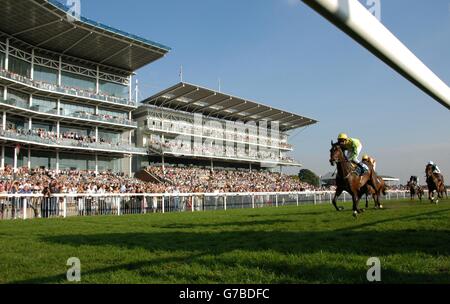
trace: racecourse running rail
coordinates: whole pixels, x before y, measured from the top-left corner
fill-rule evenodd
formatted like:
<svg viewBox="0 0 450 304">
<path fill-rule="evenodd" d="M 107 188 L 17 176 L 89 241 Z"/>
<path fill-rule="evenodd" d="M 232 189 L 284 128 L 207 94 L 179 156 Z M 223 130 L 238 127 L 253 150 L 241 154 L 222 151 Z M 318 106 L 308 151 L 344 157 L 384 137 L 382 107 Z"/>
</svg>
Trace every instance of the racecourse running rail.
<svg viewBox="0 0 450 304">
<path fill-rule="evenodd" d="M 272 192 L 250 193 L 175 193 L 153 194 L 148 193 L 132 194 L 55 194 L 49 197 L 41 194 L 0 194 L 0 220 L 17 219 L 50 218 L 63 218 L 75 216 L 119 215 L 176 212 L 194 212 L 214 210 L 219 210 L 289 206 L 299 206 L 307 204 L 316 204 L 331 203 L 335 191 L 306 191 L 304 192 Z M 409 191 L 389 191 L 381 200 L 392 200 L 409 198 Z M 351 196 L 345 192 L 339 198 L 339 202 L 351 201 Z M 363 198 L 361 204 L 365 203 Z"/>
</svg>

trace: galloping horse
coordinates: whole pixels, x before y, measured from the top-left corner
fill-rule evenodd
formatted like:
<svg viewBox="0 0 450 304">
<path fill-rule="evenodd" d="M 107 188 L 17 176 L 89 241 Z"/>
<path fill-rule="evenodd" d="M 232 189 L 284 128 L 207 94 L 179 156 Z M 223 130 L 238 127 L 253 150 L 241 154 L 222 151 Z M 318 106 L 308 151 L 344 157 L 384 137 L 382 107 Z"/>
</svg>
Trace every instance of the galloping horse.
<svg viewBox="0 0 450 304">
<path fill-rule="evenodd" d="M 343 210 L 343 207 L 337 207 L 337 198 L 341 195 L 343 191 L 347 191 L 352 196 L 353 206 L 353 216 L 355 217 L 364 210 L 359 209 L 359 202 L 363 194 L 362 189 L 368 183 L 374 188 L 376 188 L 376 183 L 374 179 L 374 174 L 373 167 L 368 163 L 369 172 L 360 177 L 355 171 L 351 161 L 347 160 L 339 143 L 335 143 L 331 142 L 332 147 L 330 151 L 330 163 L 333 167 L 335 163 L 337 167 L 336 184 L 337 188 L 332 202 L 337 211 Z"/>
<path fill-rule="evenodd" d="M 427 184 L 429 193 L 428 196 L 429 200 L 433 203 L 435 198 L 434 197 L 434 191 L 436 191 L 438 196 L 438 198 L 435 203 L 437 204 L 439 202 L 439 198 L 443 198 L 445 192 L 446 197 L 448 198 L 444 182 L 444 177 L 439 173 L 435 173 L 434 174 L 432 165 L 428 164 L 425 169 L 426 179 Z"/>
<path fill-rule="evenodd" d="M 408 187 L 410 192 L 410 196 L 411 200 L 413 200 L 415 196 L 416 194 L 421 202 L 424 194 L 422 187 L 411 181 L 408 181 L 407 186 Z"/>
<path fill-rule="evenodd" d="M 370 185 L 368 184 L 364 187 L 362 191 L 366 196 L 366 208 L 368 208 L 368 196 L 371 195 L 374 200 L 375 204 L 375 208 L 379 208 L 382 209 L 383 207 L 380 202 L 380 198 L 381 194 L 386 195 L 386 191 L 387 189 L 386 185 L 384 181 L 381 177 L 377 176 L 376 180 L 377 184 L 375 189 Z"/>
</svg>

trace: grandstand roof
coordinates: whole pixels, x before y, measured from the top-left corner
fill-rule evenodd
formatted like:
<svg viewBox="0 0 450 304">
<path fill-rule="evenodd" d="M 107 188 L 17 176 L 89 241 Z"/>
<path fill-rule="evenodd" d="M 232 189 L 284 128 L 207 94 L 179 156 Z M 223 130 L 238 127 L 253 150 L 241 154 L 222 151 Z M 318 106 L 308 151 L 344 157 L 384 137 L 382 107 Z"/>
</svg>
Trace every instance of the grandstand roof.
<svg viewBox="0 0 450 304">
<path fill-rule="evenodd" d="M 0 0 L 1 13 L 0 24 L 0 29 L 11 36 L 37 47 L 58 53 L 79 58 L 132 72 L 164 56 L 171 49 L 165 46 L 88 19 L 82 16 L 79 20 L 68 19 L 69 8 L 57 0 Z"/>
<path fill-rule="evenodd" d="M 192 84 L 181 82 L 143 101 L 143 103 L 179 110 L 191 112 L 200 113 L 206 116 L 245 122 L 250 121 L 259 121 L 263 120 L 272 121 L 278 121 L 280 131 L 285 131 L 311 125 L 318 121 L 305 117 L 246 99 L 230 95 L 202 87 Z"/>
</svg>

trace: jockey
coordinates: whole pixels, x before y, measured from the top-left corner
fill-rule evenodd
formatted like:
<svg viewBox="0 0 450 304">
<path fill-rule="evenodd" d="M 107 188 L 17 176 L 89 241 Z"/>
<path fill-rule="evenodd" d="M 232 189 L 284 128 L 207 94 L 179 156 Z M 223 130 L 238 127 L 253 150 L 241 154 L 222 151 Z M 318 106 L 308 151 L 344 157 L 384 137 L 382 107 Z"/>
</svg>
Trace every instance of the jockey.
<svg viewBox="0 0 450 304">
<path fill-rule="evenodd" d="M 432 161 L 428 161 L 430 162 L 427 164 L 432 166 L 433 173 L 437 173 L 440 174 L 441 172 L 437 165 Z"/>
<path fill-rule="evenodd" d="M 368 155 L 366 154 L 365 154 L 362 159 L 363 163 L 364 162 L 370 163 L 375 171 L 376 171 L 376 160 Z"/>
<path fill-rule="evenodd" d="M 338 142 L 341 146 L 346 154 L 346 158 L 351 161 L 358 166 L 364 171 L 368 171 L 368 167 L 364 164 L 361 163 L 358 159 L 358 157 L 362 149 L 362 145 L 359 139 L 353 138 L 348 137 L 348 135 L 344 133 L 340 133 L 338 137 Z"/>
</svg>

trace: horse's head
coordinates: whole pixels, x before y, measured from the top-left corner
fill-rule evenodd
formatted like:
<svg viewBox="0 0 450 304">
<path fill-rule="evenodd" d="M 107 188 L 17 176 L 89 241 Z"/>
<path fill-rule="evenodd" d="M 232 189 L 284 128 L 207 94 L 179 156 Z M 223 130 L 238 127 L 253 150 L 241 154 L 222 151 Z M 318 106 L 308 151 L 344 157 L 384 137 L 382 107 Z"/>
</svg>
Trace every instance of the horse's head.
<svg viewBox="0 0 450 304">
<path fill-rule="evenodd" d="M 330 157 L 330 161 L 329 159 L 331 165 L 334 166 L 335 163 L 338 163 L 344 159 L 344 154 L 341 147 L 339 143 L 333 143 L 333 141 L 331 141 Z"/>
<path fill-rule="evenodd" d="M 433 166 L 430 164 L 428 164 L 425 169 L 426 178 L 427 177 L 428 177 L 432 175 L 433 171 Z"/>
</svg>

